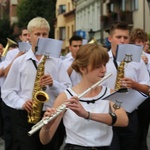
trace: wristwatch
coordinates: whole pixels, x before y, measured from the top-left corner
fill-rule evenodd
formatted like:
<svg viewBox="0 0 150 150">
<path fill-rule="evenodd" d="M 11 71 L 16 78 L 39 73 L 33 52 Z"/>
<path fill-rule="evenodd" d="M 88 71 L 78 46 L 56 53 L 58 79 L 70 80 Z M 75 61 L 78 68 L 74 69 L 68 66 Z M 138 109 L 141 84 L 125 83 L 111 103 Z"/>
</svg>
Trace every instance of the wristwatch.
<svg viewBox="0 0 150 150">
<path fill-rule="evenodd" d="M 111 125 L 114 125 L 117 120 L 117 117 L 115 113 L 113 112 L 111 112 L 109 113 L 112 119 L 112 121 Z"/>
</svg>

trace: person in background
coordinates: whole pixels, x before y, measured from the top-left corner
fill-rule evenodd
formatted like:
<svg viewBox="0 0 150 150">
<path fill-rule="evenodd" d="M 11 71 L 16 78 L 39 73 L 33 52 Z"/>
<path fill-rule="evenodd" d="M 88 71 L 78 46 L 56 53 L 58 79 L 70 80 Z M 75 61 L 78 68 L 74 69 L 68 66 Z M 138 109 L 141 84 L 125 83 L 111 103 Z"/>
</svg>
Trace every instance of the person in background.
<svg viewBox="0 0 150 150">
<path fill-rule="evenodd" d="M 14 133 L 16 132 L 15 127 L 14 116 L 15 118 L 15 111 L 11 108 L 6 105 L 2 99 L 2 115 L 4 127 L 4 134 L 5 150 L 19 150 L 19 147 L 18 142 Z M 12 44 L 14 45 L 9 45 L 8 50 L 6 54 L 5 60 L 1 63 L 0 67 L 1 81 L 2 81 L 1 86 L 2 86 L 5 79 L 6 78 L 11 66 L 13 61 L 18 57 L 24 54 L 24 53 L 19 51 L 18 47 L 15 47 L 18 45 Z M 26 27 L 25 27 L 21 29 L 19 37 L 21 41 L 27 42 L 29 39 L 29 33 Z M 10 49 L 11 46 L 11 51 Z"/>
<path fill-rule="evenodd" d="M 139 123 L 138 134 L 137 140 L 135 148 L 137 150 L 148 150 L 147 139 L 148 132 L 149 128 L 150 120 L 150 97 L 149 97 L 138 107 L 138 111 L 137 109 Z M 130 43 L 133 44 L 139 45 L 143 46 L 142 58 L 145 63 L 146 66 L 149 73 L 150 75 L 150 56 L 149 54 L 145 52 L 145 49 L 146 43 L 148 40 L 148 35 L 143 29 L 139 28 L 134 28 L 131 32 L 130 39 Z"/>
<path fill-rule="evenodd" d="M 64 58 L 63 62 L 65 66 L 67 71 L 72 83 L 72 86 L 76 85 L 80 80 L 81 78 L 80 74 L 76 73 L 73 69 L 71 65 L 72 65 L 72 63 L 76 56 L 77 51 L 78 51 L 82 44 L 83 39 L 81 39 L 83 38 L 77 35 L 73 35 L 69 40 L 69 47 L 68 47 L 70 51 L 71 52 L 67 54 L 65 60 Z"/>
<path fill-rule="evenodd" d="M 141 45 L 143 48 L 142 54 L 142 58 L 145 63 L 146 66 L 149 73 L 150 75 L 150 55 L 145 52 L 144 49 L 145 45 L 148 40 L 148 34 L 142 29 L 138 28 L 134 28 L 131 32 L 130 40 L 130 44 L 132 44 Z"/>
<path fill-rule="evenodd" d="M 67 108 L 65 112 L 59 114 L 56 119 L 46 125 L 44 125 L 40 131 L 40 140 L 43 144 L 47 144 L 52 138 L 62 118 L 66 129 L 66 145 L 64 150 L 89 150 L 93 149 L 100 150 L 109 150 L 109 146 L 110 146 L 113 134 L 112 131 L 112 126 L 127 126 L 128 122 L 128 118 L 125 111 L 120 107 L 119 109 L 115 110 L 113 106 L 114 104 L 113 102 L 106 100 L 100 100 L 105 96 L 110 94 L 113 90 L 103 86 L 98 86 L 92 89 L 86 94 L 79 98 L 76 96 L 81 94 L 103 78 L 105 76 L 106 68 L 106 64 L 109 59 L 106 49 L 96 44 L 86 44 L 81 46 L 77 53 L 75 58 L 72 64 L 72 68 L 77 72 L 81 74 L 82 78 L 80 82 L 76 85 L 71 88 L 66 89 L 65 91 L 58 96 L 52 108 L 47 108 L 46 113 L 45 111 L 44 117 L 49 117 L 56 113 L 56 108 L 66 103 Z"/>
<path fill-rule="evenodd" d="M 2 89 L 2 97 L 5 104 L 14 109 L 16 115 L 14 119 L 16 132 L 15 135 L 17 138 L 20 150 L 50 150 L 48 149 L 58 150 L 62 143 L 63 139 L 63 135 L 58 131 L 54 137 L 53 141 L 48 144 L 49 145 L 44 146 L 40 143 L 38 133 L 30 137 L 29 137 L 27 133 L 31 128 L 35 124 L 28 122 L 28 116 L 34 108 L 33 106 L 34 102 L 31 100 L 33 99 L 32 94 L 35 87 L 34 87 L 36 77 L 37 69 L 36 69 L 40 63 L 43 59 L 43 55 L 35 55 L 35 48 L 39 37 L 42 38 L 48 38 L 50 29 L 49 22 L 48 24 L 47 20 L 41 17 L 36 17 L 31 20 L 28 24 L 27 28 L 29 32 L 29 40 L 32 46 L 30 50 L 23 55 L 15 59 L 12 64 L 4 83 Z M 40 87 L 46 86 L 46 90 L 45 92 L 49 95 L 50 99 L 49 101 L 44 103 L 42 111 L 43 114 L 48 106 L 51 107 L 59 93 L 65 90 L 66 88 L 72 86 L 68 75 L 62 63 L 62 59 L 56 58 L 51 57 L 46 60 L 44 67 L 45 71 L 43 76 L 39 77 Z M 12 77 L 15 77 L 15 79 L 12 80 Z"/>
<path fill-rule="evenodd" d="M 149 54 L 150 54 L 150 41 L 148 39 L 145 43 L 144 49 L 144 53 L 145 52 Z"/>
<path fill-rule="evenodd" d="M 18 45 L 16 44 L 11 44 L 10 46 L 9 44 L 8 51 L 11 50 L 18 48 Z"/>
<path fill-rule="evenodd" d="M 117 74 L 118 66 L 120 65 L 116 58 L 117 45 L 120 44 L 129 44 L 130 34 L 130 30 L 128 24 L 124 22 L 120 21 L 116 21 L 111 27 L 108 39 L 111 43 L 111 48 L 109 52 L 108 51 L 109 57 L 109 61 L 106 65 L 107 72 L 109 72 L 113 74 L 102 84 L 110 88 L 115 89 L 115 86 L 117 78 Z M 121 87 L 131 88 L 142 92 L 148 95 L 148 91 L 150 83 L 150 78 L 146 68 L 145 64 L 141 58 L 141 62 L 137 63 L 132 62 L 128 63 L 125 63 L 125 65 L 123 69 L 124 71 L 124 78 L 122 78 L 119 82 Z M 138 119 L 137 112 L 136 110 L 131 113 L 127 112 L 129 119 L 129 123 L 127 127 L 113 127 L 113 137 L 112 142 L 110 148 L 110 150 L 135 150 L 134 148 L 137 136 L 138 126 Z M 131 97 L 132 102 L 137 100 L 133 98 L 135 97 Z"/>
</svg>

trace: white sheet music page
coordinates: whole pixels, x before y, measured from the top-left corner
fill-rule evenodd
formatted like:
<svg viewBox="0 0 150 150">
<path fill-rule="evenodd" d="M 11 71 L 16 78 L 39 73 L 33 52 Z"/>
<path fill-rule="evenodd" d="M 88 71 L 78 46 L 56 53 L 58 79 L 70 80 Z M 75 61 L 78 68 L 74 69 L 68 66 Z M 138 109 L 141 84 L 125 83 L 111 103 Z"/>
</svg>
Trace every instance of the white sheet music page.
<svg viewBox="0 0 150 150">
<path fill-rule="evenodd" d="M 126 111 L 130 113 L 136 109 L 137 109 L 138 106 L 148 98 L 149 97 L 145 94 L 136 90 L 132 89 L 127 89 L 127 91 L 120 92 L 120 90 L 117 91 L 103 98 L 103 100 L 109 100 L 114 102 L 115 103 L 117 102 L 121 104 L 121 108 L 122 106 Z"/>
<path fill-rule="evenodd" d="M 18 44 L 19 51 L 23 52 L 27 52 L 31 47 L 31 44 L 29 42 L 25 42 L 19 41 Z"/>
<path fill-rule="evenodd" d="M 117 47 L 116 60 L 122 62 L 126 55 L 128 56 L 126 57 L 131 57 L 132 61 L 135 62 L 140 62 L 143 48 L 142 46 L 133 44 L 119 44 Z"/>
<path fill-rule="evenodd" d="M 37 44 L 37 48 L 36 55 L 38 55 L 47 53 L 51 56 L 49 57 L 54 57 L 59 58 L 60 56 L 60 55 L 62 48 L 63 41 L 49 38 L 39 38 Z"/>
</svg>

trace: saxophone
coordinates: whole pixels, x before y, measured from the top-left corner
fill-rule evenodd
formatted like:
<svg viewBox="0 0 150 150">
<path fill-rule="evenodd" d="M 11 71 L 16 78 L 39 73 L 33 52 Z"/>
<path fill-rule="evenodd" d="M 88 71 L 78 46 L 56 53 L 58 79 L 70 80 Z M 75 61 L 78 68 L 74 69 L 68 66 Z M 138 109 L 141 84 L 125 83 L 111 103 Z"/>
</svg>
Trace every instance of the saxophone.
<svg viewBox="0 0 150 150">
<path fill-rule="evenodd" d="M 32 94 L 32 102 L 33 102 L 32 106 L 32 110 L 29 114 L 28 112 L 28 123 L 32 123 L 35 124 L 41 119 L 41 115 L 44 102 L 45 102 L 49 100 L 49 95 L 45 92 L 44 92 L 42 87 L 40 85 L 40 79 L 44 74 L 44 68 L 47 57 L 45 54 L 42 60 L 39 65 L 38 64 L 37 70 L 34 86 L 34 88 Z"/>
<path fill-rule="evenodd" d="M 123 77 L 124 79 L 124 69 L 125 63 L 128 63 L 132 61 L 132 55 L 129 55 L 125 54 L 125 59 L 124 57 L 123 61 L 121 61 L 120 65 L 118 67 L 116 81 L 115 86 L 115 90 L 119 90 L 121 88 L 120 81 Z"/>
</svg>

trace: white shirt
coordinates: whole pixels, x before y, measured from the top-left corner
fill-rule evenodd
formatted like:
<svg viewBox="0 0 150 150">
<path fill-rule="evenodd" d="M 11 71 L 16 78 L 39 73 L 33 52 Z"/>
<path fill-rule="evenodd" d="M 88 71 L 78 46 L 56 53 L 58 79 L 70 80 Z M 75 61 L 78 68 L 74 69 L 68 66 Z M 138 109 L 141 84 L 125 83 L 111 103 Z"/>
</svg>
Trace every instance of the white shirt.
<svg viewBox="0 0 150 150">
<path fill-rule="evenodd" d="M 142 54 L 146 56 L 148 59 L 148 63 L 146 65 L 147 69 L 150 75 L 150 54 L 146 53 L 147 52 L 142 51 Z"/>
<path fill-rule="evenodd" d="M 70 79 L 72 83 L 72 87 L 73 86 L 79 83 L 81 79 L 81 75 L 74 70 L 73 70 L 70 76 Z M 63 61 L 64 67 L 65 65 L 66 70 L 70 67 L 74 60 L 74 59 L 70 53 L 69 53 L 65 59 Z"/>
<path fill-rule="evenodd" d="M 10 64 L 17 55 L 19 53 L 19 49 L 17 48 L 15 49 L 9 50 L 6 55 L 6 57 L 4 61 L 5 63 L 5 68 Z"/>
<path fill-rule="evenodd" d="M 31 58 L 37 62 L 38 64 L 39 62 L 34 55 L 31 49 L 28 52 L 14 60 L 10 70 L 2 88 L 2 97 L 4 102 L 9 106 L 16 109 L 22 109 L 22 107 L 26 100 L 31 99 L 32 99 L 32 92 L 34 85 L 36 74 L 36 69 L 31 59 Z M 45 74 L 49 74 L 52 76 L 53 80 L 53 86 L 49 87 L 48 85 L 46 91 L 50 97 L 49 101 L 44 103 L 43 110 L 45 110 L 47 106 L 52 107 L 53 103 L 57 96 L 67 88 L 71 86 L 71 83 L 67 73 L 64 67 L 60 58 L 51 58 L 51 57 L 46 60 L 45 67 Z"/>
<path fill-rule="evenodd" d="M 150 78 L 146 67 L 145 64 L 141 58 L 141 60 L 138 64 L 138 62 L 134 62 L 126 63 L 124 69 L 125 77 L 130 78 L 137 82 L 141 84 L 150 85 Z M 109 55 L 109 61 L 106 65 L 107 72 L 112 73 L 112 75 L 101 84 L 104 85 L 112 89 L 114 89 L 117 75 L 117 71 L 113 61 L 113 57 L 111 49 L 108 53 Z M 119 67 L 120 63 L 120 62 L 117 62 Z"/>
<path fill-rule="evenodd" d="M 112 138 L 112 127 L 107 125 L 103 123 L 97 122 L 92 120 L 88 120 L 78 116 L 72 110 L 68 109 L 67 110 L 64 115 L 63 120 L 66 130 L 66 135 L 67 133 L 66 139 L 66 143 L 68 143 L 83 146 L 89 146 L 93 147 L 104 146 L 109 146 L 111 142 Z M 97 95 L 91 98 L 88 98 L 82 97 L 81 100 L 91 101 L 89 100 L 94 99 L 96 100 L 95 103 L 91 103 L 83 102 L 80 101 L 81 104 L 87 111 L 95 113 L 109 113 L 110 105 L 109 106 L 109 101 L 105 100 L 100 100 L 105 96 L 106 96 L 110 94 L 110 89 L 109 89 L 105 87 L 102 87 L 102 91 Z M 70 92 L 65 91 L 67 98 L 70 98 L 72 96 L 68 93 Z M 68 90 L 74 95 L 78 95 L 71 89 Z"/>
</svg>

